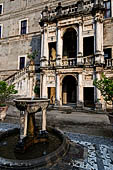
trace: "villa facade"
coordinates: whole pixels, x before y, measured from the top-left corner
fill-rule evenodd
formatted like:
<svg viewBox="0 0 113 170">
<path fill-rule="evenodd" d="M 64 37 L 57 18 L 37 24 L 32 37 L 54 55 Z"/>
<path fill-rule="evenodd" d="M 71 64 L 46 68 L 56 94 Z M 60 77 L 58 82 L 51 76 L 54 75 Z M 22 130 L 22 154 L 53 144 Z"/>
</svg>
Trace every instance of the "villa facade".
<svg viewBox="0 0 113 170">
<path fill-rule="evenodd" d="M 45 98 L 50 98 L 50 103 L 57 105 L 72 105 L 80 107 L 95 107 L 98 102 L 102 108 L 105 109 L 105 104 L 99 91 L 94 87 L 93 82 L 95 78 L 100 79 L 101 77 L 101 73 L 104 72 L 106 76 L 113 78 L 113 30 L 112 32 L 113 24 L 113 0 L 69 0 L 55 1 L 51 0 L 49 1 L 45 0 L 41 1 L 29 0 L 1 0 L 0 4 L 0 78 L 10 83 L 14 83 L 20 95 L 29 96 L 34 96 L 33 90 L 37 80 L 40 85 L 40 97 Z M 35 60 L 35 68 L 31 69 L 27 66 L 29 62 L 27 55 L 37 49 L 38 54 Z"/>
</svg>

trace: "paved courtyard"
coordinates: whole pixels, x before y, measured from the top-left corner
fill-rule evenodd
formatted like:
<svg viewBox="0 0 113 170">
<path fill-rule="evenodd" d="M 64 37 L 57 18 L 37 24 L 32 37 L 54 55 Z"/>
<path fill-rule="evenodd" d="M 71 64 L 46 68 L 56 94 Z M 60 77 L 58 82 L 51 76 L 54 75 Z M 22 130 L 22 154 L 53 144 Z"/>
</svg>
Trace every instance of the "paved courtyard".
<svg viewBox="0 0 113 170">
<path fill-rule="evenodd" d="M 53 167 L 37 168 L 40 170 L 113 170 L 113 144 L 112 129 L 109 123 L 107 116 L 103 113 L 104 114 L 88 113 L 76 112 L 72 112 L 68 114 L 64 111 L 53 110 L 49 110 L 48 113 L 48 124 L 54 127 L 61 129 L 65 133 L 63 134 L 67 135 L 71 142 L 71 145 L 69 153 L 57 163 L 52 166 Z M 19 121 L 18 120 L 18 115 L 11 119 L 11 115 L 9 113 L 9 117 L 2 123 L 0 123 L 0 131 L 1 133 L 16 126 L 18 126 Z M 37 122 L 39 123 L 41 120 L 41 113 L 37 113 Z"/>
</svg>

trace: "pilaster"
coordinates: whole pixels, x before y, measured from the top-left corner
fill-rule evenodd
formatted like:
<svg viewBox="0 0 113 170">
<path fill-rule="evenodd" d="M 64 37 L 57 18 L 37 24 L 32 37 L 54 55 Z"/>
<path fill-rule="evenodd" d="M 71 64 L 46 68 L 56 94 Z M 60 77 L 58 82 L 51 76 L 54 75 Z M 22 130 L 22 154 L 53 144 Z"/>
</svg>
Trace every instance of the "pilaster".
<svg viewBox="0 0 113 170">
<path fill-rule="evenodd" d="M 82 26 L 82 22 L 79 23 L 78 36 L 78 50 L 77 59 L 77 63 L 78 65 L 83 63 L 83 39 L 82 30 L 83 32 Z"/>
<path fill-rule="evenodd" d="M 59 74 L 56 74 L 56 100 L 55 100 L 57 105 L 60 105 L 60 79 Z"/>
<path fill-rule="evenodd" d="M 100 14 L 98 14 L 95 18 L 95 55 L 96 55 L 95 59 L 95 63 L 98 64 L 103 64 L 104 63 L 104 59 L 103 46 L 103 16 Z"/>
<path fill-rule="evenodd" d="M 111 0 L 111 17 L 113 17 L 113 0 Z"/>
<path fill-rule="evenodd" d="M 42 81 L 42 98 L 47 98 L 48 97 L 47 94 L 47 89 L 46 80 L 46 76 L 47 75 L 43 74 Z"/>
<path fill-rule="evenodd" d="M 82 78 L 82 74 L 81 72 L 78 76 L 78 81 L 77 94 L 77 107 L 82 107 L 83 105 L 83 88 L 82 83 L 83 85 Z"/>
<path fill-rule="evenodd" d="M 48 65 L 48 56 L 49 58 L 48 53 L 48 37 L 47 30 L 47 26 L 45 25 L 43 29 L 42 34 L 41 47 L 41 57 L 40 61 L 41 63 L 41 67 L 44 67 Z"/>
<path fill-rule="evenodd" d="M 57 42 L 56 46 L 57 48 L 56 52 L 57 52 L 56 60 L 56 64 L 57 66 L 61 65 L 62 53 L 62 47 L 63 49 L 62 44 L 61 32 L 60 27 L 57 27 L 56 31 L 57 37 Z"/>
</svg>

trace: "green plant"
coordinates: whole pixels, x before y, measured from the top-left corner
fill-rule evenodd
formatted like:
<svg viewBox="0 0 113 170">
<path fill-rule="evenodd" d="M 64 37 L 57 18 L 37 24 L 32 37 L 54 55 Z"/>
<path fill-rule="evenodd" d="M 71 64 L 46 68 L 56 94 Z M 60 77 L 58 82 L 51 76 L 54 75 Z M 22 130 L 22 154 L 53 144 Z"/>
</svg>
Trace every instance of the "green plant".
<svg viewBox="0 0 113 170">
<path fill-rule="evenodd" d="M 17 90 L 15 90 L 15 86 L 13 85 L 9 85 L 4 81 L 0 81 L 0 106 L 5 106 L 7 101 L 10 99 L 12 94 L 16 94 L 17 92 Z"/>
<path fill-rule="evenodd" d="M 34 60 L 38 54 L 38 50 L 37 52 L 36 50 L 30 54 L 27 55 L 27 56 L 30 60 Z"/>
<path fill-rule="evenodd" d="M 96 80 L 98 79 L 94 80 L 93 84 L 100 90 L 101 94 L 102 95 L 104 100 L 105 100 L 107 104 L 111 104 L 111 102 L 113 106 L 113 80 L 108 78 L 102 73 L 101 78 L 100 80 Z"/>
<path fill-rule="evenodd" d="M 40 88 L 38 84 L 37 82 L 34 88 L 34 93 L 38 96 L 40 96 Z"/>
</svg>

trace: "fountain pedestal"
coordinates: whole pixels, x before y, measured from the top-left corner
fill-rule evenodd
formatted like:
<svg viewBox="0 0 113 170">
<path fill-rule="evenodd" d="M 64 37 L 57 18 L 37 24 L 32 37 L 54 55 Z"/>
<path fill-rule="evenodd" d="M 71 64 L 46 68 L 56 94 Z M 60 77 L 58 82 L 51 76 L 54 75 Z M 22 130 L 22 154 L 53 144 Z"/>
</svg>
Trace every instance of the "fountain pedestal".
<svg viewBox="0 0 113 170">
<path fill-rule="evenodd" d="M 46 142 L 48 137 L 46 129 L 46 111 L 49 104 L 49 100 L 47 99 L 40 99 L 34 98 L 33 100 L 30 98 L 21 98 L 14 100 L 14 101 L 18 110 L 20 110 L 20 133 L 19 142 L 18 142 L 16 147 L 16 151 L 23 152 L 31 145 L 35 144 L 33 143 Z M 36 130 L 35 119 L 35 113 L 41 110 L 42 110 L 42 128 L 39 132 L 39 130 Z"/>
</svg>

